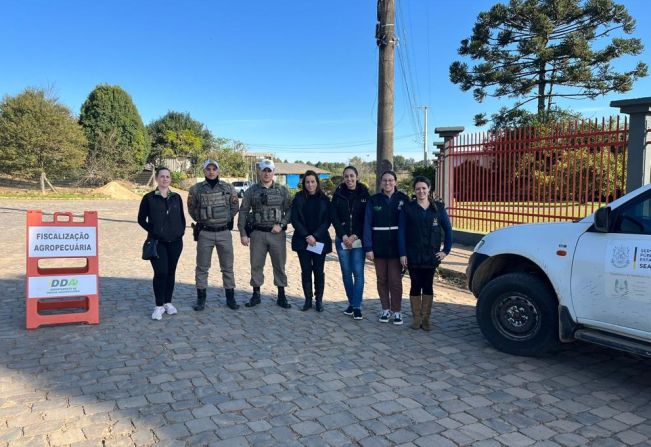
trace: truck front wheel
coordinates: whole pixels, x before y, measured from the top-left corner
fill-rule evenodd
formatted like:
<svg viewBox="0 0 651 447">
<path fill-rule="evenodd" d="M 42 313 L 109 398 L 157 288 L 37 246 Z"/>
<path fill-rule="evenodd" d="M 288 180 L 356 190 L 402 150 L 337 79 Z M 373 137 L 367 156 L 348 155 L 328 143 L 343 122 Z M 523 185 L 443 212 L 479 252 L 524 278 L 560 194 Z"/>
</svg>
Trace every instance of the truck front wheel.
<svg viewBox="0 0 651 447">
<path fill-rule="evenodd" d="M 541 355 L 559 343 L 558 328 L 557 302 L 548 284 L 535 275 L 523 273 L 509 273 L 491 280 L 482 290 L 477 301 L 476 312 L 477 322 L 484 336 L 496 349 L 510 354 L 528 356 Z"/>
</svg>

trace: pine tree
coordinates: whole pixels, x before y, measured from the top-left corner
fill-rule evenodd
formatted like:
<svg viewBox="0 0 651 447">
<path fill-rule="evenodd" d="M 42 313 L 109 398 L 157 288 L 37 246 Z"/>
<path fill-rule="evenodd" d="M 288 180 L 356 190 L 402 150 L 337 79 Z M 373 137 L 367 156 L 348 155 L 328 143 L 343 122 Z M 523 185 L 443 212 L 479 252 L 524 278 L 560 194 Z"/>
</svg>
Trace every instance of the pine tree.
<svg viewBox="0 0 651 447">
<path fill-rule="evenodd" d="M 465 62 L 456 61 L 450 65 L 450 79 L 464 91 L 473 90 L 474 98 L 481 103 L 487 96 L 517 98 L 514 110 L 532 101 L 536 101 L 538 118 L 544 122 L 555 105 L 555 98 L 594 98 L 609 92 L 623 93 L 629 91 L 636 80 L 647 75 L 647 64 L 640 62 L 632 70 L 617 72 L 610 63 L 624 55 L 639 55 L 643 49 L 642 41 L 636 38 L 610 37 L 615 33 L 627 35 L 633 33 L 636 23 L 624 7 L 611 0 L 512 0 L 507 4 L 496 4 L 487 12 L 480 13 L 474 26 L 472 37 L 462 40 L 458 53 L 479 62 L 470 68 Z M 476 125 L 486 124 L 485 113 L 474 116 Z M 501 114 L 510 112 L 502 109 Z"/>
</svg>

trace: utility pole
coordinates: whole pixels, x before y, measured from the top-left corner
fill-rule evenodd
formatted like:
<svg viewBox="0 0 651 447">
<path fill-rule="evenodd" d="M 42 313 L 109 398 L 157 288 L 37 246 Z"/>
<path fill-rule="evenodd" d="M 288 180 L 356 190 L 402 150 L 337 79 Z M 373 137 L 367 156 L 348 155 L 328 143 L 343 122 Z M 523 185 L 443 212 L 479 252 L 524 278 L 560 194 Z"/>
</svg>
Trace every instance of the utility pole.
<svg viewBox="0 0 651 447">
<path fill-rule="evenodd" d="M 379 48 L 378 95 L 377 149 L 376 176 L 376 190 L 380 191 L 381 176 L 382 172 L 393 169 L 393 149 L 394 125 L 393 121 L 394 109 L 394 51 L 396 42 L 395 27 L 395 0 L 378 0 L 377 7 L 376 42 Z"/>
<path fill-rule="evenodd" d="M 419 106 L 416 108 L 423 108 L 424 110 L 424 141 L 423 145 L 424 155 L 423 162 L 424 160 L 424 165 L 427 166 L 428 162 L 428 106 Z"/>
</svg>

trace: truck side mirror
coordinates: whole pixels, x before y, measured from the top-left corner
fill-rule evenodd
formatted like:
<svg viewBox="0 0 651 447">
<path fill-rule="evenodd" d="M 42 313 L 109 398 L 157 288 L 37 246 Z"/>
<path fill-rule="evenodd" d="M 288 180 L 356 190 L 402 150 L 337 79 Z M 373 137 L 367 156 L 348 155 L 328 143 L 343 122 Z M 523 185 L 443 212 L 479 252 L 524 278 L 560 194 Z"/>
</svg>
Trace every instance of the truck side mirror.
<svg viewBox="0 0 651 447">
<path fill-rule="evenodd" d="M 596 232 L 605 233 L 609 231 L 610 216 L 611 212 L 611 207 L 603 207 L 598 209 L 595 213 L 594 218 L 594 228 Z"/>
</svg>

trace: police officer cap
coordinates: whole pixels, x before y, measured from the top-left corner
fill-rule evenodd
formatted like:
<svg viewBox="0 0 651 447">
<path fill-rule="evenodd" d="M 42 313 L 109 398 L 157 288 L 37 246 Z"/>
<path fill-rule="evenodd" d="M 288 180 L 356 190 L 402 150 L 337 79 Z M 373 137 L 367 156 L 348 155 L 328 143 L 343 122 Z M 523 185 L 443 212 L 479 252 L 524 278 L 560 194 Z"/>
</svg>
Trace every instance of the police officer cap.
<svg viewBox="0 0 651 447">
<path fill-rule="evenodd" d="M 272 160 L 268 159 L 265 159 L 259 162 L 259 168 L 261 171 L 265 169 L 269 169 L 273 171 L 275 168 L 274 162 Z"/>
<path fill-rule="evenodd" d="M 205 160 L 203 164 L 203 168 L 205 169 L 210 165 L 214 165 L 218 170 L 219 168 L 218 162 L 214 160 L 208 159 L 209 160 Z"/>
</svg>

